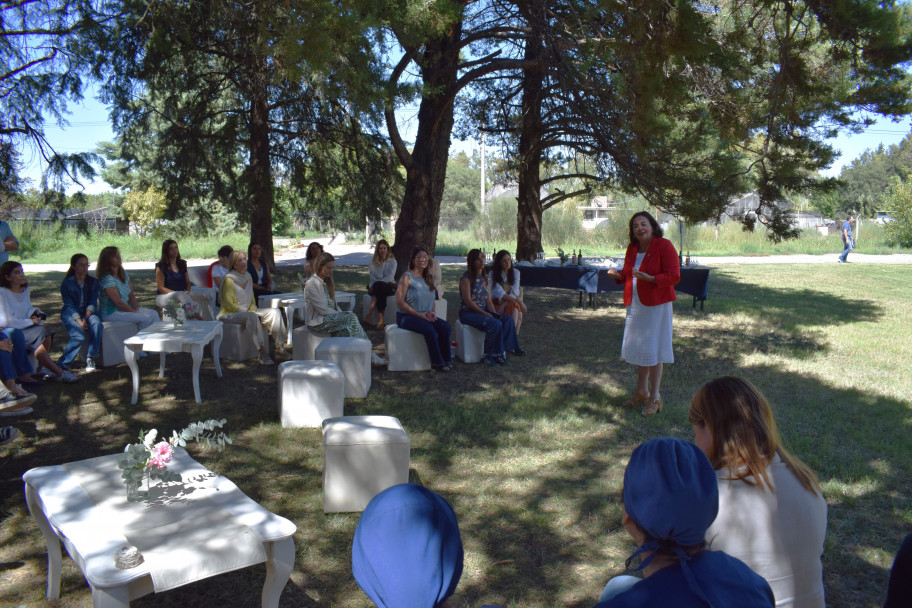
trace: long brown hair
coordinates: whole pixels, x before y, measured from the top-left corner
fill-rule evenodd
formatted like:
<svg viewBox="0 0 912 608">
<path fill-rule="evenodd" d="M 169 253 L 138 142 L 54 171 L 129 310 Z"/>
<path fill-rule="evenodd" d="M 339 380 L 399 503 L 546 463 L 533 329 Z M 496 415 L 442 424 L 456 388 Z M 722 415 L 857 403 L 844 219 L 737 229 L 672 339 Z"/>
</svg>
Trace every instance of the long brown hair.
<svg viewBox="0 0 912 608">
<path fill-rule="evenodd" d="M 324 250 L 323 246 L 318 242 L 315 241 L 308 244 L 305 254 L 305 260 L 313 262 Z M 311 250 L 315 244 L 318 249 L 319 249 L 318 253 L 311 258 Z"/>
<path fill-rule="evenodd" d="M 171 244 L 177 245 L 176 241 L 172 239 L 167 239 L 162 243 L 161 256 L 159 263 L 163 268 L 170 268 L 170 262 L 168 258 L 168 250 Z M 179 272 L 187 272 L 187 262 L 181 258 L 179 247 L 175 263 Z"/>
<path fill-rule="evenodd" d="M 370 263 L 374 267 L 376 268 L 389 259 L 393 256 L 390 245 L 385 239 L 382 239 L 376 243 L 374 254 Z M 387 249 L 386 257 L 384 259 L 380 259 L 379 254 L 379 249 L 381 245 L 385 245 Z"/>
<path fill-rule="evenodd" d="M 434 279 L 430 261 L 430 255 L 427 249 L 422 246 L 415 246 L 411 251 L 409 259 L 409 269 L 410 271 L 414 270 L 417 266 L 416 260 L 419 253 L 423 252 L 428 255 L 428 264 L 421 275 L 427 285 L 432 292 L 437 288 L 434 283 Z"/>
<path fill-rule="evenodd" d="M 96 277 L 99 281 L 106 275 L 111 275 L 116 277 L 122 282 L 126 282 L 126 277 L 122 263 L 115 271 L 113 260 L 115 256 L 119 255 L 119 251 L 117 247 L 113 246 L 108 246 L 101 250 L 96 267 Z"/>
<path fill-rule="evenodd" d="M 482 276 L 483 280 L 487 281 L 487 275 L 486 270 L 483 264 L 480 273 L 475 272 L 474 263 L 476 259 L 480 259 L 484 260 L 484 255 L 480 249 L 475 248 L 468 252 L 467 257 L 468 276 L 470 281 L 470 285 L 474 283 L 478 274 Z"/>
<path fill-rule="evenodd" d="M 88 263 L 88 259 L 86 255 L 81 253 L 77 253 L 71 256 L 70 265 L 65 275 L 64 279 L 65 279 L 75 275 L 74 267 L 80 258 L 85 258 Z M 92 279 L 92 276 L 87 275 L 86 279 Z"/>
<path fill-rule="evenodd" d="M 324 252 L 317 256 L 313 263 L 314 275 L 322 279 L 324 282 L 329 292 L 332 299 L 335 300 L 334 282 L 331 275 L 327 278 L 320 277 L 319 274 L 323 267 L 329 263 L 335 261 L 335 258 L 330 253 Z"/>
<path fill-rule="evenodd" d="M 692 424 L 705 426 L 710 432 L 712 443 L 708 457 L 714 469 L 728 468 L 732 475 L 731 479 L 737 479 L 774 491 L 765 469 L 777 452 L 804 488 L 815 494 L 820 492 L 819 482 L 813 472 L 799 459 L 786 450 L 778 434 L 771 406 L 761 392 L 747 380 L 739 377 L 727 376 L 714 379 L 703 385 L 692 398 L 687 420 Z"/>
<path fill-rule="evenodd" d="M 505 293 L 509 294 L 514 278 L 514 267 L 512 258 L 507 250 L 502 250 L 497 252 L 494 258 L 491 277 L 492 285 L 500 285 L 503 289 Z M 510 268 L 506 271 L 502 271 L 502 260 L 506 257 L 510 257 Z"/>
</svg>

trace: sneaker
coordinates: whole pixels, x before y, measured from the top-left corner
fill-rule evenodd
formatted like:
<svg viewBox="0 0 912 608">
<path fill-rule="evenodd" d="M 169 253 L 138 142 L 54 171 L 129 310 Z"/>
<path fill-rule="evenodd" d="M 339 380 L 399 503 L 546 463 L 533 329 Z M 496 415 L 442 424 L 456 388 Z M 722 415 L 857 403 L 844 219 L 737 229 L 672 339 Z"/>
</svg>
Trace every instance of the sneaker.
<svg viewBox="0 0 912 608">
<path fill-rule="evenodd" d="M 45 367 L 41 367 L 34 375 L 42 380 L 51 380 L 56 378 L 56 374 L 55 374 Z"/>
<path fill-rule="evenodd" d="M 37 396 L 31 394 L 24 396 L 11 393 L 7 393 L 4 397 L 0 398 L 0 416 L 24 415 L 33 411 L 29 406 L 37 400 Z"/>
<path fill-rule="evenodd" d="M 13 441 L 18 437 L 19 433 L 18 429 L 13 427 L 7 426 L 5 427 L 0 427 L 0 446 L 4 446 Z"/>
<path fill-rule="evenodd" d="M 85 372 L 90 373 L 95 372 L 97 368 L 95 358 L 88 357 L 86 361 Z"/>
<path fill-rule="evenodd" d="M 274 361 L 270 358 L 265 353 L 260 355 L 259 354 L 258 361 L 261 366 L 262 365 L 274 365 Z"/>
<path fill-rule="evenodd" d="M 371 353 L 371 362 L 373 366 L 379 367 L 386 366 L 389 362 L 385 359 L 380 357 L 375 353 Z"/>
<path fill-rule="evenodd" d="M 504 354 L 501 354 L 494 358 L 497 364 L 498 365 L 502 366 L 506 366 L 510 365 L 510 364 L 507 360 Z"/>
<path fill-rule="evenodd" d="M 79 381 L 79 377 L 76 376 L 71 372 L 67 370 L 63 370 L 61 376 L 54 376 L 54 380 L 58 382 L 69 384 L 75 383 Z"/>
<path fill-rule="evenodd" d="M 492 367 L 496 367 L 498 364 L 497 360 L 494 357 L 487 355 L 482 358 L 481 363 L 487 366 Z"/>
<path fill-rule="evenodd" d="M 513 354 L 517 356 L 525 356 L 526 352 L 523 348 L 519 347 L 512 351 L 512 355 Z"/>
</svg>

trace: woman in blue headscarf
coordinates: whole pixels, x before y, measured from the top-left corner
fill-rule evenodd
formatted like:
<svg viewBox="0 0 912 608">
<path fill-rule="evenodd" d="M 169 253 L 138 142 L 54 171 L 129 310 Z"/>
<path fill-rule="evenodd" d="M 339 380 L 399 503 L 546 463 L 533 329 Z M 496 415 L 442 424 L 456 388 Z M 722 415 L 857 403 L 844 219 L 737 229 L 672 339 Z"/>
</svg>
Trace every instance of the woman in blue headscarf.
<svg viewBox="0 0 912 608">
<path fill-rule="evenodd" d="M 659 438 L 647 442 L 634 449 L 624 475 L 622 523 L 639 547 L 627 561 L 627 568 L 645 571 L 643 580 L 628 576 L 617 577 L 608 583 L 596 608 L 615 608 L 649 606 L 668 608 L 724 608 L 734 606 L 741 608 L 770 608 L 774 606 L 774 595 L 766 581 L 741 561 L 722 552 L 705 550 L 704 535 L 718 513 L 719 496 L 715 474 L 709 461 L 695 444 L 673 438 Z M 638 558 L 640 564 L 631 567 Z"/>
</svg>

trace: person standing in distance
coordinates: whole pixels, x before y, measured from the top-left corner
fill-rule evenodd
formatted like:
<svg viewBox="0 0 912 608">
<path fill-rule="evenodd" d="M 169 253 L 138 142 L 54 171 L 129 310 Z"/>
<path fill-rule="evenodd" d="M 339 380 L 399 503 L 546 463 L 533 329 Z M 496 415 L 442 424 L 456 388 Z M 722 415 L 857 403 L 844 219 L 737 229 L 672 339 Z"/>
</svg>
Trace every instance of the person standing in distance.
<svg viewBox="0 0 912 608">
<path fill-rule="evenodd" d="M 844 243 L 844 250 L 837 260 L 841 263 L 847 263 L 847 256 L 851 250 L 855 248 L 855 244 L 853 238 L 852 222 L 854 221 L 854 216 L 850 213 L 842 226 L 842 239 Z"/>
<path fill-rule="evenodd" d="M 9 252 L 19 250 L 20 245 L 13 233 L 8 223 L 4 221 L 0 221 L 0 265 L 1 265 L 9 260 Z"/>
</svg>

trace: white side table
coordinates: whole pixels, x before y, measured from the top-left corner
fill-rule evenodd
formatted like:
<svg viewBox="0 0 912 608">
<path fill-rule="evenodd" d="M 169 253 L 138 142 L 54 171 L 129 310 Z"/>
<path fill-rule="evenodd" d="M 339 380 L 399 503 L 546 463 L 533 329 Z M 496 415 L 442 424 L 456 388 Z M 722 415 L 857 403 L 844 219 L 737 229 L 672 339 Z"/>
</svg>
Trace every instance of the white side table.
<svg viewBox="0 0 912 608">
<path fill-rule="evenodd" d="M 23 477 L 29 510 L 46 541 L 48 553 L 48 574 L 47 597 L 51 601 L 60 597 L 61 559 L 61 541 L 84 575 L 92 590 L 93 605 L 97 608 L 126 608 L 132 600 L 155 591 L 147 563 L 128 569 L 115 568 L 114 554 L 117 550 L 128 543 L 122 532 L 97 506 L 72 474 L 62 465 L 30 469 Z M 296 527 L 291 521 L 272 513 L 248 497 L 231 481 L 210 471 L 191 458 L 184 450 L 177 449 L 169 469 L 182 475 L 191 492 L 203 492 L 208 500 L 214 502 L 227 511 L 240 523 L 250 528 L 262 541 L 266 556 L 266 579 L 261 596 L 263 608 L 277 608 L 280 596 L 293 568 L 295 555 L 293 537 Z M 220 534 L 215 526 L 212 535 Z M 106 458 L 116 459 L 118 454 Z"/>
<path fill-rule="evenodd" d="M 159 378 L 164 377 L 166 354 L 172 352 L 190 352 L 193 358 L 192 379 L 196 402 L 201 403 L 199 383 L 199 371 L 204 346 L 211 342 L 217 377 L 222 378 L 219 355 L 223 331 L 221 321 L 186 321 L 182 327 L 175 327 L 173 321 L 155 323 L 124 341 L 124 357 L 132 373 L 133 387 L 131 404 L 136 404 L 138 399 L 139 379 L 139 372 L 136 360 L 137 352 L 160 352 L 160 361 Z"/>
</svg>

